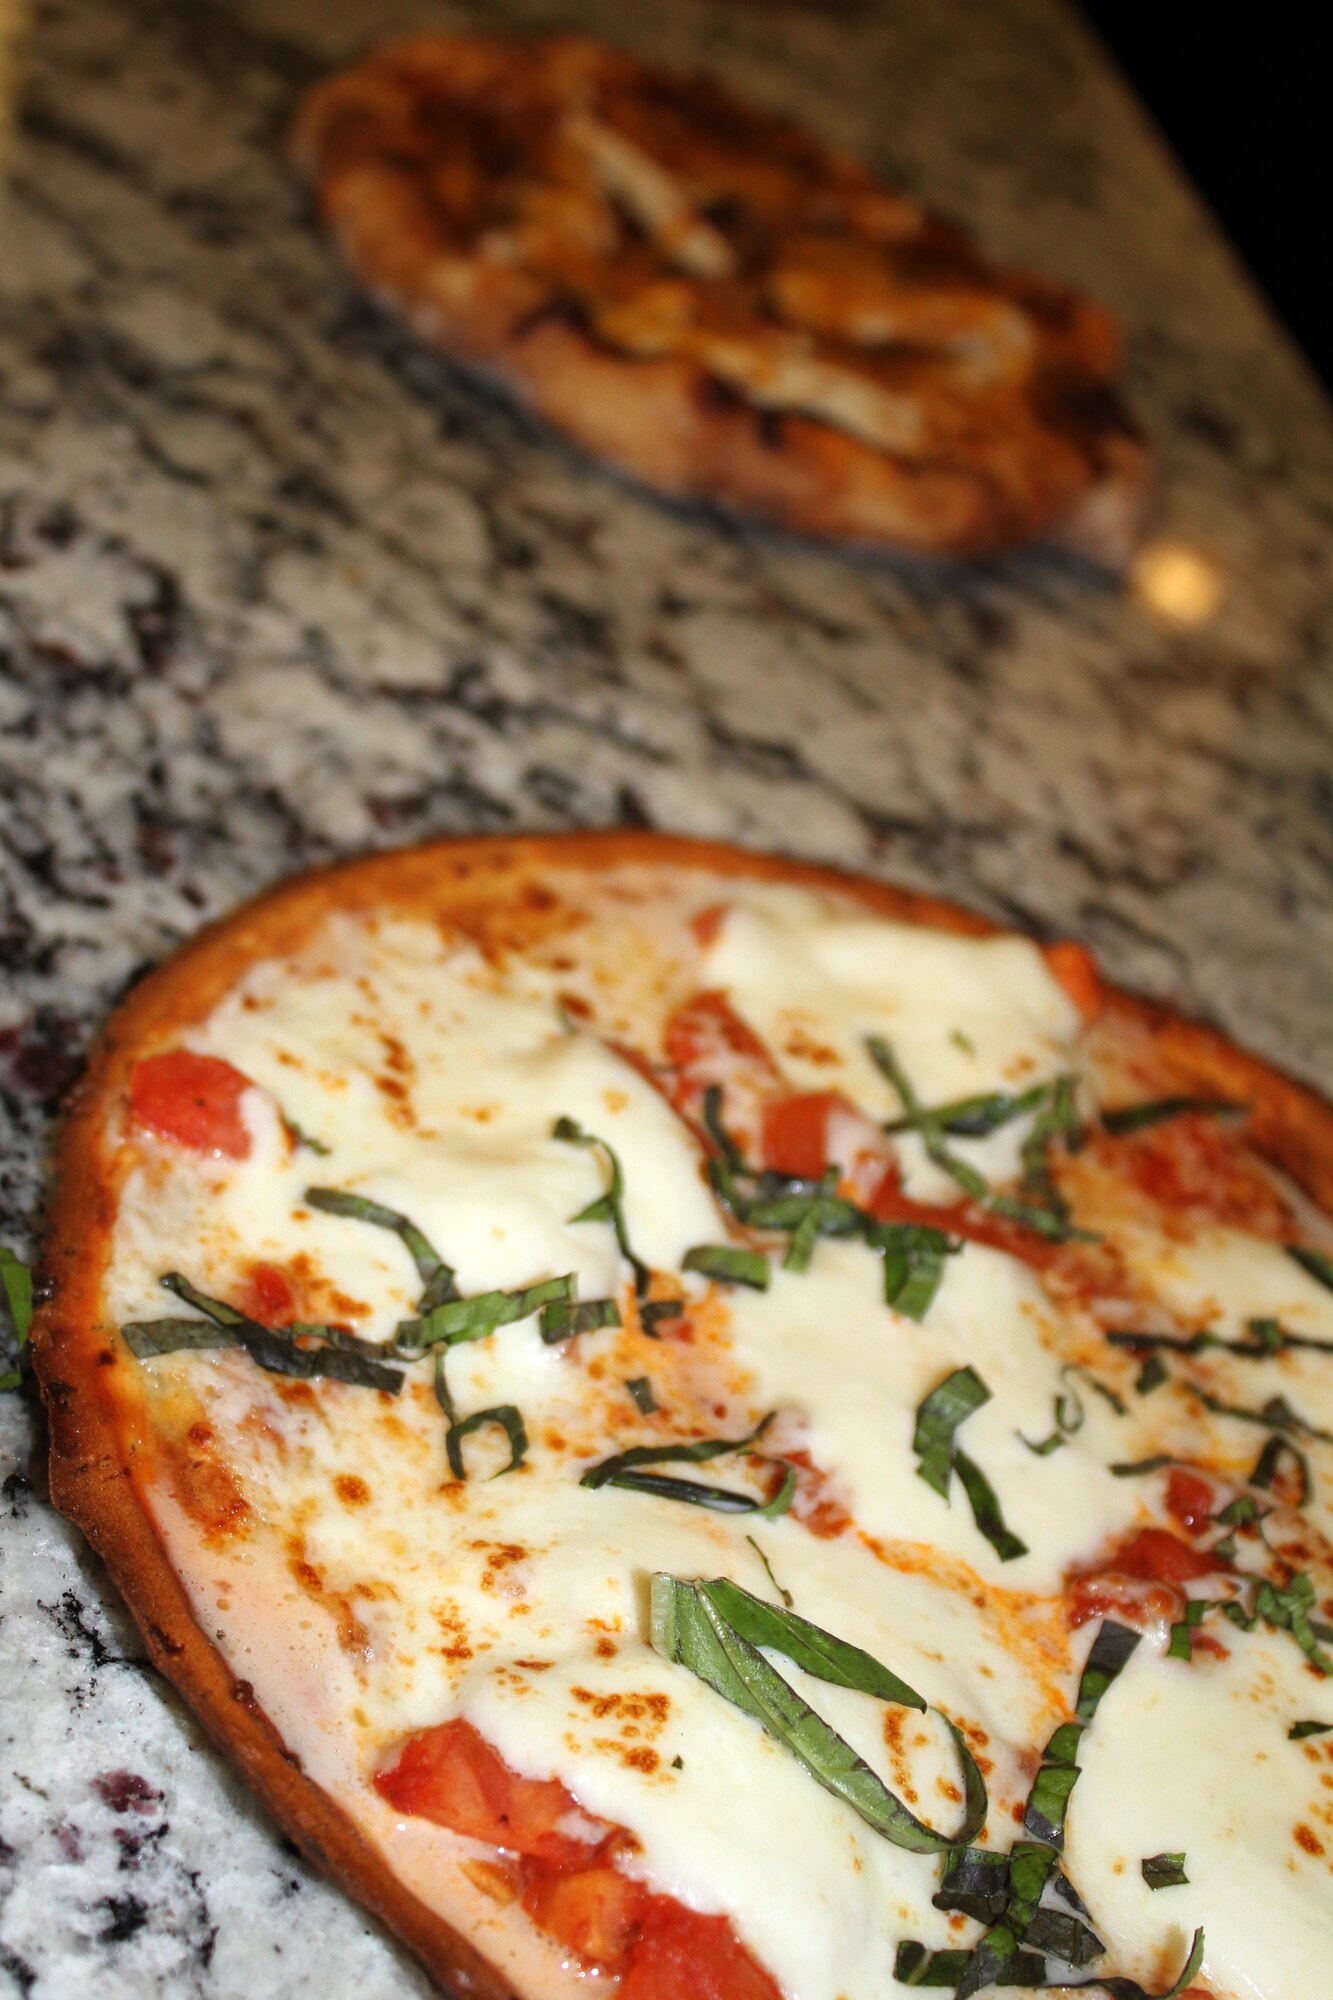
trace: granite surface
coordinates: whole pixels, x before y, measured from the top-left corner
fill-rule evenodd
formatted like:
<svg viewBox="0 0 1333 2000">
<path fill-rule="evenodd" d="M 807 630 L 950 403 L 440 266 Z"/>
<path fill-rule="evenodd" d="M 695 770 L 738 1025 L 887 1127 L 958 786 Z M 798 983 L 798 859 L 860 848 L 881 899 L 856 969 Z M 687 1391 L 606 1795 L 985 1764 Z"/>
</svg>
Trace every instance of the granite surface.
<svg viewBox="0 0 1333 2000">
<path fill-rule="evenodd" d="M 1327 1085 L 1333 1075 L 1333 695 L 1328 624 L 1333 465 L 1326 408 L 1100 54 L 1055 0 L 753 6 L 737 0 L 436 7 L 427 0 L 54 0 L 37 10 L 0 269 L 0 1240 L 30 1246 L 52 1118 L 94 1026 L 134 974 L 206 918 L 297 865 L 436 832 L 630 821 L 729 837 L 865 867 L 1094 944 L 1115 977 L 1209 1011 L 1258 1048 Z M 1035 554 L 968 573 L 825 553 L 631 492 L 425 353 L 354 295 L 314 230 L 280 146 L 294 94 L 375 31 L 494 19 L 578 23 L 726 74 L 766 101 L 798 111 L 982 233 L 990 245 L 1094 289 L 1126 318 L 1131 396 L 1160 450 L 1166 535 L 1208 564 L 1222 591 L 1215 613 L 1191 623 L 1073 563 Z M 27 1393 L 0 1400 L 0 1991 L 41 1999 L 424 1994 L 420 1974 L 267 1828 L 155 1673 L 97 1566 L 44 1500 L 39 1422 Z"/>
</svg>

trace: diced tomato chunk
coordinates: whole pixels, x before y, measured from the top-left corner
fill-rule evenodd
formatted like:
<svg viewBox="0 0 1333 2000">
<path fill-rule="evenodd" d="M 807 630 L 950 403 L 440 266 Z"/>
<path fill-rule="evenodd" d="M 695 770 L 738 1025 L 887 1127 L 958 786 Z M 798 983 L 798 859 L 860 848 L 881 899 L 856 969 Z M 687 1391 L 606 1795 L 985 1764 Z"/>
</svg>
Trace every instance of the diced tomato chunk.
<svg viewBox="0 0 1333 2000">
<path fill-rule="evenodd" d="M 830 1121 L 837 1113 L 847 1111 L 846 1100 L 834 1092 L 795 1094 L 771 1100 L 764 1106 L 761 1131 L 762 1164 L 784 1175 L 816 1180 L 830 1163 Z"/>
<path fill-rule="evenodd" d="M 272 1327 L 288 1325 L 296 1316 L 296 1295 L 286 1274 L 277 1266 L 263 1262 L 255 1262 L 245 1276 L 241 1297 L 237 1302 L 242 1310 L 262 1325 Z"/>
<path fill-rule="evenodd" d="M 241 1115 L 240 1100 L 252 1081 L 224 1060 L 180 1048 L 144 1060 L 135 1067 L 130 1084 L 130 1108 L 136 1122 L 192 1151 L 239 1160 L 248 1156 L 251 1138 Z"/>
<path fill-rule="evenodd" d="M 559 1823 L 580 1813 L 575 1799 L 558 1780 L 533 1780 L 513 1772 L 478 1732 L 463 1719 L 453 1719 L 407 1739 L 395 1764 L 375 1777 L 375 1790 L 401 1813 L 423 1817 L 463 1835 L 565 1867 L 584 1865 L 593 1857 L 597 1845 L 559 1830 Z"/>
<path fill-rule="evenodd" d="M 1100 971 L 1091 952 L 1081 945 L 1071 941 L 1058 941 L 1046 947 L 1043 954 L 1050 972 L 1077 1009 L 1085 1024 L 1090 1026 L 1098 1020 L 1105 1010 L 1106 994 Z"/>
<path fill-rule="evenodd" d="M 635 1940 L 648 1893 L 642 1884 L 620 1873 L 615 1867 L 607 1864 L 561 1873 L 537 1862 L 524 1889 L 523 1906 L 539 1929 L 581 1957 L 607 1970 L 616 1970 Z"/>
<path fill-rule="evenodd" d="M 1029 1227 L 1005 1217 L 990 1214 L 967 1200 L 953 1205 L 923 1204 L 904 1194 L 895 1166 L 887 1168 L 868 1202 L 869 1211 L 876 1221 L 913 1223 L 1002 1250 L 1040 1269 L 1053 1262 L 1062 1248 Z"/>
<path fill-rule="evenodd" d="M 690 927 L 700 946 L 706 950 L 714 943 L 729 912 L 729 904 L 717 903 L 706 907 L 690 919 Z"/>
<path fill-rule="evenodd" d="M 1155 1624 L 1174 1623 L 1184 1615 L 1185 1593 L 1177 1585 L 1134 1579 L 1123 1573 L 1095 1573 L 1076 1577 L 1068 1585 L 1067 1598 L 1069 1625 L 1075 1629 L 1095 1618 L 1114 1617 L 1118 1622 L 1148 1630 Z"/>
<path fill-rule="evenodd" d="M 1166 1495 L 1166 1509 L 1190 1535 L 1197 1535 L 1210 1525 L 1216 1506 L 1213 1488 L 1208 1480 L 1187 1468 L 1173 1467 L 1169 1473 Z"/>
<path fill-rule="evenodd" d="M 644 1914 L 642 1928 L 620 1987 L 618 2000 L 781 2000 L 780 1989 L 737 1937 L 728 1920 L 719 1916 L 704 1916 L 667 1897 L 651 1897 Z"/>
<path fill-rule="evenodd" d="M 1195 1549 L 1168 1530 L 1154 1527 L 1146 1527 L 1137 1531 L 1117 1547 L 1103 1567 L 1107 1570 L 1140 1580 L 1174 1583 L 1196 1580 L 1214 1573 L 1221 1565 L 1218 1558 L 1207 1551 Z"/>
</svg>

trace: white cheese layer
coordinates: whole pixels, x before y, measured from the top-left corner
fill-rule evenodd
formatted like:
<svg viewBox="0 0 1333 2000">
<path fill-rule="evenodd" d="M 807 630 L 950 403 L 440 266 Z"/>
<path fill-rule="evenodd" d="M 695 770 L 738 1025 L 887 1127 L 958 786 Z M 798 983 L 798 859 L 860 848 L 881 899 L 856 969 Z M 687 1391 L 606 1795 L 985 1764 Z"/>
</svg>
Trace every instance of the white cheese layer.
<svg viewBox="0 0 1333 2000">
<path fill-rule="evenodd" d="M 867 1051 L 867 1036 L 885 1038 L 925 1107 L 998 1090 L 1017 1093 L 1071 1068 L 1079 1017 L 1032 942 L 1016 937 L 975 938 L 847 913 L 802 888 L 751 884 L 729 909 L 706 955 L 702 984 L 723 988 L 799 1090 L 840 1090 L 874 1117 L 891 1120 L 905 1108 Z M 950 1141 L 958 1155 L 994 1182 L 1012 1179 L 1019 1173 L 1021 1146 L 1032 1121 L 1015 1118 L 985 1139 Z M 928 1159 L 914 1134 L 897 1140 L 908 1192 L 924 1201 L 958 1199 L 958 1185 Z"/>
<path fill-rule="evenodd" d="M 1301 1719 L 1333 1720 L 1333 1695 L 1286 1635 L 1261 1632 L 1248 1635 L 1219 1620 L 1226 1660 L 1200 1652 L 1189 1664 L 1164 1657 L 1146 1638 L 1105 1697 L 1085 1741 L 1069 1814 L 1066 1863 L 1119 1963 L 1153 1990 L 1161 1990 L 1180 1971 L 1195 1927 L 1206 1930 L 1206 1957 L 1200 1980 L 1216 1991 L 1248 2000 L 1306 2000 L 1322 1989 L 1330 1929 L 1333 1862 L 1333 1736 L 1289 1741 L 1288 1730 Z M 1183 1851 L 1188 1885 L 1150 1891 L 1141 1872 L 1144 1858 Z"/>
</svg>

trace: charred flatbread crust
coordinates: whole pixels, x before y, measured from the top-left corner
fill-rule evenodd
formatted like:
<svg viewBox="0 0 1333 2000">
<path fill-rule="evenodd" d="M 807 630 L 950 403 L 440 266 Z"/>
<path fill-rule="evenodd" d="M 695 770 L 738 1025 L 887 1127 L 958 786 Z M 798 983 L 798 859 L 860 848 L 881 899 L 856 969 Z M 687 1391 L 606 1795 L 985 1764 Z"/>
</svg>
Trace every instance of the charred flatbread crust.
<svg viewBox="0 0 1333 2000">
<path fill-rule="evenodd" d="M 486 369 L 577 443 L 666 493 L 727 503 L 804 534 L 885 547 L 973 556 L 1044 538 L 1120 566 L 1140 538 L 1148 497 L 1147 456 L 1115 393 L 1120 334 L 1107 312 L 1058 283 L 987 262 L 965 236 L 799 126 L 746 103 L 721 85 L 577 36 L 509 39 L 431 34 L 387 45 L 318 86 L 302 104 L 291 141 L 327 224 L 358 279 L 443 351 Z"/>
<path fill-rule="evenodd" d="M 33 1328 L 33 1356 L 51 1424 L 50 1487 L 57 1506 L 80 1527 L 107 1565 L 139 1625 L 154 1663 L 180 1692 L 258 1797 L 303 1853 L 399 1935 L 446 1990 L 496 2000 L 511 1989 L 473 1944 L 410 1893 L 337 1805 L 302 1771 L 244 1681 L 236 1678 L 198 1622 L 140 1496 L 139 1482 L 155 1443 L 141 1425 L 142 1398 L 132 1366 L 112 1342 L 100 1299 L 118 1198 L 118 1167 L 106 1137 L 137 1062 L 175 1043 L 183 1030 L 205 1018 L 253 965 L 298 949 L 331 913 L 421 916 L 486 945 L 518 950 L 567 918 L 571 881 L 606 879 L 624 865 L 790 883 L 850 896 L 874 913 L 972 935 L 993 935 L 997 927 L 965 909 L 872 880 L 724 846 L 636 831 L 443 842 L 346 863 L 284 883 L 211 927 L 139 986 L 109 1022 L 78 1088 L 60 1139 L 44 1246 L 41 1307 Z M 1216 1030 L 1111 989 L 1107 1018 L 1152 1039 L 1174 1088 L 1247 1100 L 1257 1145 L 1325 1210 L 1333 1211 L 1333 1108 L 1313 1092 L 1237 1048 Z"/>
</svg>

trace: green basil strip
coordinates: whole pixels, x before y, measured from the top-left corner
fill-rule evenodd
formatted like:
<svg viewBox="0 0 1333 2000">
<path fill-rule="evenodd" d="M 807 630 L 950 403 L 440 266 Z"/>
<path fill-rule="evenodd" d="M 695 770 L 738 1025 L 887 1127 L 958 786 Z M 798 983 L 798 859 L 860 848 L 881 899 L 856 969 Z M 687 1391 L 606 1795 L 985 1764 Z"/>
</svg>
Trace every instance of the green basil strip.
<svg viewBox="0 0 1333 2000">
<path fill-rule="evenodd" d="M 1247 1323 L 1247 1334 L 1239 1340 L 1228 1340 L 1207 1329 L 1185 1336 L 1132 1331 L 1109 1331 L 1105 1336 L 1109 1344 L 1120 1347 L 1162 1350 L 1191 1355 L 1212 1351 L 1226 1352 L 1247 1359 L 1268 1359 L 1291 1347 L 1333 1353 L 1333 1342 L 1292 1333 L 1272 1318 L 1252 1318 Z"/>
<path fill-rule="evenodd" d="M 161 1285 L 207 1316 L 216 1337 L 205 1341 L 196 1334 L 184 1335 L 184 1320 L 129 1323 L 133 1333 L 123 1330 L 131 1350 L 140 1355 L 163 1353 L 179 1349 L 240 1345 L 263 1370 L 296 1379 L 324 1378 L 398 1394 L 404 1378 L 401 1370 L 388 1367 L 365 1352 L 361 1343 L 353 1342 L 324 1327 L 268 1329 L 226 1303 L 203 1294 L 180 1273 L 170 1272 L 160 1278 Z M 297 1332 L 321 1336 L 331 1344 L 318 1348 L 306 1348 L 296 1345 Z M 230 1339 L 216 1338 L 217 1329 L 223 1329 Z"/>
<path fill-rule="evenodd" d="M 1325 1734 L 1333 1730 L 1333 1723 L 1323 1722 L 1315 1720 L 1305 1720 L 1294 1723 L 1287 1733 L 1289 1740 L 1299 1741 L 1311 1737 Z"/>
<path fill-rule="evenodd" d="M 433 1349 L 433 1388 L 437 1403 L 450 1426 L 457 1421 L 457 1413 L 453 1397 L 447 1381 L 447 1347 L 441 1346 Z"/>
<path fill-rule="evenodd" d="M 998 1500 L 990 1483 L 978 1465 L 960 1449 L 955 1449 L 954 1468 L 968 1498 L 976 1525 L 995 1551 L 1001 1562 L 1010 1562 L 1028 1553 L 1028 1546 L 1006 1526 Z"/>
<path fill-rule="evenodd" d="M 1185 1870 L 1186 1857 L 1184 1852 L 1164 1852 L 1144 1859 L 1140 1863 L 1142 1876 L 1149 1889 L 1154 1891 L 1175 1886 L 1188 1886 L 1189 1880 Z"/>
<path fill-rule="evenodd" d="M 611 1456 L 588 1469 L 582 1476 L 580 1484 L 595 1489 L 610 1483 L 618 1483 L 620 1475 L 640 1467 L 672 1463 L 703 1463 L 729 1453 L 742 1452 L 762 1438 L 773 1422 L 775 1413 L 770 1411 L 752 1431 L 737 1439 L 713 1438 L 675 1444 L 658 1443 L 632 1447 Z"/>
<path fill-rule="evenodd" d="M 1065 1387 L 1057 1392 L 1054 1399 L 1054 1430 L 1043 1440 L 1035 1443 L 1020 1432 L 1015 1434 L 1033 1454 L 1040 1457 L 1049 1456 L 1080 1431 L 1086 1420 L 1085 1406 L 1071 1377 L 1082 1377 L 1121 1416 L 1126 1414 L 1125 1406 L 1119 1397 L 1078 1364 L 1066 1364 L 1060 1371 Z"/>
<path fill-rule="evenodd" d="M 1333 1434 L 1313 1425 L 1299 1415 L 1282 1395 L 1274 1396 L 1257 1409 L 1228 1403 L 1193 1384 L 1185 1384 L 1189 1391 L 1213 1413 L 1226 1415 L 1279 1432 L 1293 1431 L 1333 1444 Z"/>
<path fill-rule="evenodd" d="M 763 1511 L 763 1503 L 753 1496 L 737 1491 L 647 1470 L 629 1470 L 611 1476 L 601 1484 L 662 1499 L 698 1506 L 722 1513 L 756 1515 Z"/>
<path fill-rule="evenodd" d="M 745 1538 L 758 1557 L 771 1585 L 786 1607 L 790 1610 L 794 1601 L 792 1593 L 779 1582 L 774 1573 L 768 1558 L 760 1546 L 748 1533 Z"/>
<path fill-rule="evenodd" d="M 451 1422 L 446 1435 L 446 1449 L 449 1465 L 456 1479 L 463 1481 L 467 1476 L 461 1448 L 463 1439 L 480 1429 L 492 1425 L 503 1429 L 509 1442 L 511 1456 L 508 1464 L 491 1477 L 498 1477 L 513 1471 L 522 1464 L 530 1446 L 524 1422 L 518 1409 L 512 1405 L 503 1405 L 475 1412 L 463 1420 Z"/>
<path fill-rule="evenodd" d="M 1114 1136 L 1125 1136 L 1187 1114 L 1203 1114 L 1217 1117 L 1240 1116 L 1249 1111 L 1249 1106 L 1236 1101 L 1199 1096 L 1169 1096 L 1158 1100 L 1152 1100 L 1102 1111 L 1099 1119 L 1104 1130 Z"/>
<path fill-rule="evenodd" d="M 1205 1946 L 1204 1931 L 1200 1928 L 1194 1932 L 1190 1951 L 1181 1973 L 1166 1992 L 1152 1996 L 1137 1982 L 1128 1978 L 1110 1977 L 1079 1983 L 1101 1989 L 1109 2000 L 1176 2000 L 1192 1982 L 1202 1965 Z"/>
<path fill-rule="evenodd" d="M 730 1245 L 698 1245 L 687 1251 L 682 1261 L 682 1268 L 726 1283 L 739 1284 L 761 1291 L 768 1289 L 771 1273 L 767 1256 L 762 1252 Z"/>
<path fill-rule="evenodd" d="M 1159 1454 L 1137 1461 L 1127 1462 L 1123 1461 L 1110 1464 L 1109 1470 L 1113 1476 L 1120 1478 L 1145 1476 L 1181 1462 L 1169 1454 Z"/>
<path fill-rule="evenodd" d="M 539 1324 L 541 1339 L 548 1344 L 556 1344 L 579 1334 L 607 1327 L 619 1327 L 622 1323 L 619 1307 L 613 1299 L 581 1301 L 560 1298 L 552 1300 L 542 1307 Z"/>
<path fill-rule="evenodd" d="M 655 1398 L 649 1378 L 645 1376 L 626 1379 L 625 1387 L 640 1412 L 645 1415 L 657 1412 L 660 1407 Z"/>
<path fill-rule="evenodd" d="M 1134 1385 L 1137 1395 L 1146 1396 L 1163 1385 L 1170 1379 L 1169 1372 L 1158 1354 L 1150 1353 L 1144 1360 Z"/>
<path fill-rule="evenodd" d="M 985 1137 L 1041 1104 L 1046 1096 L 1047 1085 L 1037 1084 L 1018 1096 L 1001 1091 L 985 1093 L 935 1106 L 921 1114 L 942 1131 L 956 1137 Z M 915 1128 L 917 1117 L 908 1115 L 883 1125 L 883 1130 L 890 1135 Z"/>
<path fill-rule="evenodd" d="M 1105 1955 L 1105 1943 L 1085 1921 L 1072 1913 L 1042 1907 L 1035 1910 L 1026 1926 L 1023 1940 L 1030 1946 L 1058 1960 L 1062 1964 L 1082 1969 Z"/>
<path fill-rule="evenodd" d="M 1070 1224 L 1068 1206 L 1054 1183 L 1049 1149 L 1056 1140 L 1062 1140 L 1072 1152 L 1080 1138 L 1080 1122 L 1077 1109 L 1075 1078 L 1065 1074 L 1059 1076 L 1034 1099 L 1039 1109 L 1021 1149 L 1023 1191 L 1036 1199 L 1044 1210 L 1066 1227 Z"/>
<path fill-rule="evenodd" d="M 1287 1254 L 1321 1285 L 1333 1292 L 1333 1256 L 1311 1247 L 1287 1245 Z"/>
<path fill-rule="evenodd" d="M 991 1399 L 991 1393 L 973 1368 L 965 1366 L 952 1372 L 928 1394 L 917 1410 L 913 1446 L 918 1459 L 917 1474 L 943 1498 L 948 1499 L 956 1451 L 956 1431 L 964 1421 Z"/>
<path fill-rule="evenodd" d="M 292 1118 L 284 1113 L 281 1121 L 296 1147 L 305 1149 L 319 1157 L 328 1157 L 332 1150 L 325 1142 L 308 1133 Z"/>
<path fill-rule="evenodd" d="M 961 1251 L 962 1241 L 930 1226 L 907 1223 L 872 1223 L 865 1229 L 865 1241 L 883 1257 L 885 1303 L 903 1316 L 920 1323 L 933 1302 L 943 1278 L 945 1257 Z"/>
<path fill-rule="evenodd" d="M 950 1149 L 936 1114 L 922 1105 L 889 1043 L 879 1035 L 865 1038 L 869 1056 L 900 1096 L 904 1114 L 896 1128 L 916 1130 L 930 1158 L 979 1205 L 1030 1228 L 1051 1240 L 1098 1240 L 1088 1232 L 1074 1226 L 1050 1176 L 1047 1148 L 1057 1132 L 1069 1137 L 1076 1128 L 1072 1079 L 1062 1078 L 1040 1088 L 1046 1114 L 1039 1114 L 1040 1133 L 1034 1131 L 1024 1149 L 1024 1184 L 1035 1190 L 1038 1198 L 1030 1202 L 992 1189 L 984 1175 Z"/>
<path fill-rule="evenodd" d="M 559 1141 L 600 1152 L 604 1157 L 609 1171 L 609 1183 L 604 1193 L 570 1218 L 571 1223 L 604 1222 L 611 1225 L 620 1253 L 632 1269 L 636 1296 L 642 1298 L 647 1293 L 651 1280 L 650 1270 L 635 1254 L 630 1246 L 623 1210 L 624 1182 L 619 1156 L 607 1141 L 587 1132 L 572 1118 L 564 1116 L 557 1119 L 552 1129 L 552 1137 Z"/>
<path fill-rule="evenodd" d="M 987 1925 L 995 1921 L 1003 1914 L 1009 1900 L 1010 1878 L 1010 1859 L 1007 1854 L 977 1847 L 955 1847 L 945 1855 L 939 1889 L 932 1896 L 933 1906 L 943 1911 L 960 1913 Z"/>
<path fill-rule="evenodd" d="M 639 1309 L 642 1330 L 647 1337 L 654 1339 L 662 1338 L 656 1329 L 661 1321 L 683 1316 L 685 1303 L 677 1298 L 644 1302 Z"/>
<path fill-rule="evenodd" d="M 984 1782 L 959 1729 L 944 1716 L 964 1771 L 964 1823 L 953 1836 L 942 1835 L 918 1820 L 851 1748 L 733 1626 L 708 1594 L 711 1587 L 656 1573 L 651 1584 L 651 1642 L 660 1655 L 687 1668 L 726 1699 L 758 1721 L 768 1734 L 790 1751 L 819 1784 L 851 1806 L 865 1822 L 893 1844 L 917 1853 L 937 1853 L 972 1839 L 984 1821 L 988 1802 Z"/>
<path fill-rule="evenodd" d="M 402 1346 L 422 1350 L 442 1344 L 453 1345 L 485 1338 L 502 1326 L 555 1307 L 568 1307 L 575 1312 L 576 1275 L 569 1273 L 512 1292 L 496 1291 L 446 1301 L 433 1307 L 415 1321 L 401 1323 L 397 1336 Z M 565 1339 L 569 1334 L 563 1330 L 552 1338 Z M 543 1323 L 543 1338 L 548 1337 Z M 596 1307 L 606 1302 L 594 1301 Z"/>
<path fill-rule="evenodd" d="M 902 1940 L 897 1947 L 894 1968 L 895 1980 L 910 1987 L 947 1989 L 956 1994 L 972 1962 L 972 1951 L 953 1948 L 931 1951 L 917 1940 Z M 1006 1969 L 1003 1984 L 1008 1988 L 1039 1989 L 1048 1985 L 1044 1958 L 1035 1954 L 1020 1952 Z"/>
<path fill-rule="evenodd" d="M 407 1217 L 366 1197 L 350 1192 L 327 1188 L 312 1187 L 305 1189 L 303 1199 L 315 1209 L 338 1216 L 361 1221 L 397 1234 L 411 1255 L 423 1284 L 434 1289 L 433 1305 L 444 1297 L 456 1296 L 452 1289 L 454 1274 L 425 1236 Z"/>
<path fill-rule="evenodd" d="M 695 1585 L 739 1634 L 754 1646 L 776 1650 L 812 1676 L 830 1684 L 872 1695 L 879 1699 L 926 1713 L 928 1702 L 903 1680 L 862 1649 L 833 1635 L 789 1609 L 783 1609 L 757 1597 L 733 1581 L 721 1578 Z"/>
<path fill-rule="evenodd" d="M 1287 1437 L 1275 1432 L 1263 1447 L 1247 1482 L 1252 1487 L 1262 1490 L 1271 1490 L 1283 1456 L 1288 1455 L 1295 1465 L 1299 1481 L 1299 1490 L 1295 1505 L 1302 1508 L 1309 1498 L 1312 1484 L 1308 1457 Z"/>
<path fill-rule="evenodd" d="M 1316 1604 L 1315 1590 L 1310 1578 L 1304 1573 L 1295 1573 L 1286 1589 L 1279 1588 L 1264 1580 L 1259 1583 L 1255 1596 L 1253 1616 L 1290 1632 L 1311 1664 L 1323 1675 L 1333 1675 L 1333 1660 L 1321 1647 L 1309 1614 Z"/>
<path fill-rule="evenodd" d="M 1074 1718 L 1057 1728 L 1049 1740 L 1025 1807 L 1023 1826 L 1034 1840 L 1058 1851 L 1063 1848 L 1065 1819 L 1070 1796 L 1079 1775 L 1078 1755 L 1082 1734 L 1094 1718 L 1102 1698 L 1136 1648 L 1142 1635 L 1110 1619 L 1102 1621 L 1080 1679 Z"/>
<path fill-rule="evenodd" d="M 722 1091 L 719 1085 L 714 1084 L 705 1087 L 702 1100 L 702 1120 L 707 1133 L 725 1164 L 734 1173 L 739 1175 L 748 1172 L 743 1156 L 726 1130 L 721 1118 Z"/>
<path fill-rule="evenodd" d="M 770 1499 L 758 1505 L 754 1511 L 757 1519 L 777 1519 L 789 1511 L 797 1489 L 797 1478 L 794 1466 L 788 1461 L 780 1459 L 771 1459 L 755 1454 L 756 1462 L 783 1468 L 779 1486 Z"/>
<path fill-rule="evenodd" d="M 230 1331 L 208 1318 L 167 1316 L 156 1320 L 124 1323 L 120 1331 L 131 1351 L 139 1359 L 147 1359 L 182 1351 L 201 1351 L 237 1347 L 242 1344 Z"/>
<path fill-rule="evenodd" d="M 20 1352 L 28 1344 L 32 1315 L 32 1272 L 8 1247 L 0 1245 L 0 1286 L 3 1290 L 15 1336 L 15 1345 Z M 17 1365 L 0 1376 L 0 1392 L 17 1388 L 22 1378 L 21 1367 Z"/>
</svg>

